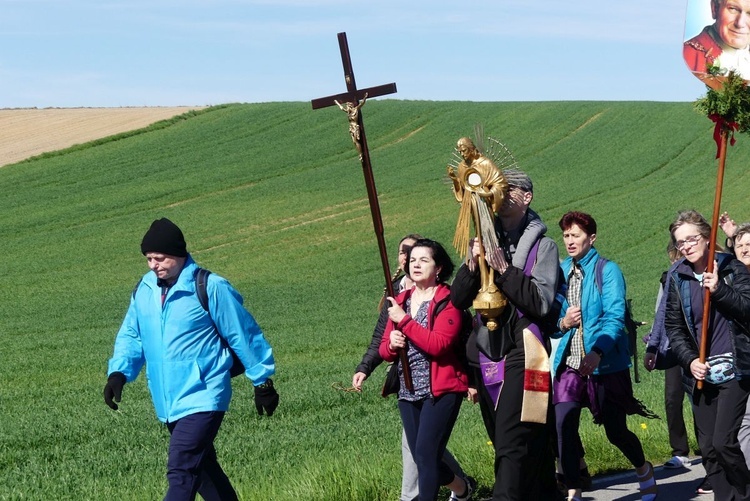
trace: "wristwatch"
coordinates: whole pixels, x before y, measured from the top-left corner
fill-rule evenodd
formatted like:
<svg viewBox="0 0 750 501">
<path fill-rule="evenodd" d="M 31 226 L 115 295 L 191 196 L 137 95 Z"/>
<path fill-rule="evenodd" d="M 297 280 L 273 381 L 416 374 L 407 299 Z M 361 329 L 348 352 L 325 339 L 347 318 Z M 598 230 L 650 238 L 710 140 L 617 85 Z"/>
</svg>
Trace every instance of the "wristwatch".
<svg viewBox="0 0 750 501">
<path fill-rule="evenodd" d="M 256 388 L 263 389 L 273 388 L 273 383 L 272 379 L 268 378 L 265 382 L 261 384 L 256 386 Z"/>
</svg>

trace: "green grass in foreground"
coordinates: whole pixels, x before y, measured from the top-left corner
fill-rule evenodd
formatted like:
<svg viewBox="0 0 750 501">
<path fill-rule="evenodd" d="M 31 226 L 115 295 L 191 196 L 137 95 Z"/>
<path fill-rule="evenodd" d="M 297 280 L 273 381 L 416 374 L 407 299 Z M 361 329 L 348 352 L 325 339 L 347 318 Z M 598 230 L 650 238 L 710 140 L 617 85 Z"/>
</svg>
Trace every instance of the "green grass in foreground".
<svg viewBox="0 0 750 501">
<path fill-rule="evenodd" d="M 394 500 L 400 488 L 400 423 L 394 400 L 379 397 L 382 368 L 366 384 L 363 394 L 344 393 L 331 387 L 337 382 L 347 386 L 371 335 L 383 281 L 362 174 L 343 116 L 337 109 L 311 111 L 307 102 L 213 107 L 140 131 L 0 169 L 0 249 L 4 258 L 4 287 L 0 289 L 0 331 L 3 343 L 0 379 L 0 499 L 157 499 L 164 495 L 167 432 L 155 419 L 143 377 L 125 388 L 121 412 L 111 412 L 100 398 L 112 343 L 133 286 L 147 267 L 139 252 L 140 239 L 152 220 L 166 215 L 182 227 L 196 261 L 233 281 L 275 349 L 281 405 L 271 420 L 255 415 L 250 382 L 237 379 L 233 403 L 217 442 L 221 461 L 243 500 Z M 458 212 L 444 174 L 455 141 L 481 122 L 489 135 L 504 141 L 535 181 L 534 207 L 548 224 L 550 236 L 561 242 L 557 221 L 567 209 L 591 212 L 599 222 L 598 250 L 622 265 L 637 318 L 651 321 L 660 272 L 666 266 L 667 227 L 677 209 L 691 207 L 711 213 L 716 169 L 711 122 L 693 112 L 688 103 L 450 103 L 379 100 L 363 109 L 389 250 L 406 232 L 419 232 L 450 245 Z M 449 446 L 468 472 L 478 478 L 485 494 L 492 481 L 492 456 L 477 407 L 465 403 Z M 744 196 L 750 182 L 742 168 L 750 154 L 743 137 L 729 151 L 723 204 L 738 221 L 750 219 Z M 630 467 L 584 412 L 582 433 L 593 473 Z M 665 422 L 631 418 L 628 425 L 642 438 L 648 459 L 659 464 L 670 457 Z M 634 391 L 648 406 L 663 415 L 663 376 L 645 373 Z"/>
</svg>

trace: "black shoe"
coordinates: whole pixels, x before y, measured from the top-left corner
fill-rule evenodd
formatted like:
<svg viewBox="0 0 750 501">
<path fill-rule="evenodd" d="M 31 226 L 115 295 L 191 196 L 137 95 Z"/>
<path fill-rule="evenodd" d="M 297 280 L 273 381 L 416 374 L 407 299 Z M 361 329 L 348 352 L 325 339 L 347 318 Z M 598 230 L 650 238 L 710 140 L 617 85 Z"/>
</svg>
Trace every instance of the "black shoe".
<svg viewBox="0 0 750 501">
<path fill-rule="evenodd" d="M 713 493 L 713 489 L 708 477 L 705 477 L 697 488 L 696 491 L 697 494 L 711 494 Z"/>
<path fill-rule="evenodd" d="M 581 489 L 585 491 L 591 490 L 592 484 L 592 478 L 589 472 L 587 467 L 583 467 L 585 468 L 580 469 L 580 476 L 579 480 Z M 556 474 L 557 489 L 561 492 L 567 495 L 568 489 L 565 483 L 563 474 L 557 473 Z"/>
<path fill-rule="evenodd" d="M 556 473 L 555 475 L 556 479 L 557 490 L 567 496 L 568 489 L 564 481 L 564 475 L 560 473 Z"/>
<path fill-rule="evenodd" d="M 591 490 L 592 482 L 592 478 L 589 472 L 587 467 L 585 467 L 580 470 L 580 479 L 581 489 L 585 491 Z"/>
</svg>

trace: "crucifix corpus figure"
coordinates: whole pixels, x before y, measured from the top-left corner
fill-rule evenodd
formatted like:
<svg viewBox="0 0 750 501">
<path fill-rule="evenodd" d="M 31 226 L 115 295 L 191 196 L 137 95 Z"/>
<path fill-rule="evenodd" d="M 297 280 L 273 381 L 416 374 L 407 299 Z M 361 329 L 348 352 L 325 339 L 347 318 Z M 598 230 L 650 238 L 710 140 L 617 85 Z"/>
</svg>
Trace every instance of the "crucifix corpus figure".
<svg viewBox="0 0 750 501">
<path fill-rule="evenodd" d="M 343 111 L 347 114 L 349 122 L 349 131 L 353 142 L 358 152 L 360 161 L 363 161 L 363 153 L 359 121 L 359 111 L 365 103 L 368 96 L 366 92 L 363 99 L 359 104 L 355 105 L 353 102 L 346 102 L 342 105 L 338 100 L 334 100 L 335 104 Z"/>
</svg>

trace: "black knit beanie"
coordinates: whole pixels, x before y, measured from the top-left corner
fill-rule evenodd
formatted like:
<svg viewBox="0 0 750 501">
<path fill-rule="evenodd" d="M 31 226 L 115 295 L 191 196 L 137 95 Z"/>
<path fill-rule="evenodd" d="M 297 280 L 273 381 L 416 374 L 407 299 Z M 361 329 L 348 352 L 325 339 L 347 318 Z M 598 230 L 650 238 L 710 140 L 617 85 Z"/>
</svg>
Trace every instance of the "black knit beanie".
<svg viewBox="0 0 750 501">
<path fill-rule="evenodd" d="M 141 250 L 144 255 L 150 252 L 154 252 L 177 257 L 187 257 L 186 243 L 182 232 L 179 227 L 167 218 L 161 218 L 153 222 L 143 238 L 141 245 Z"/>
</svg>

